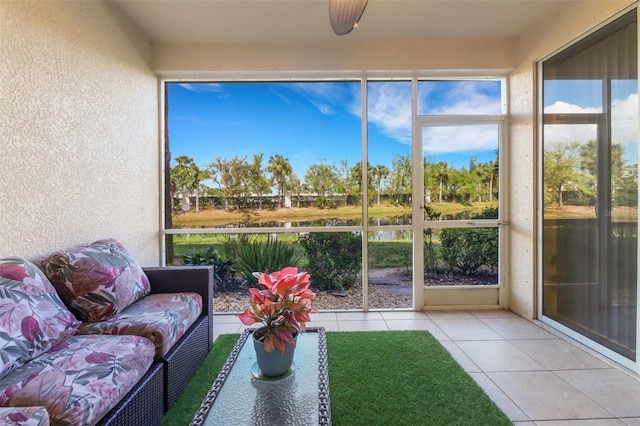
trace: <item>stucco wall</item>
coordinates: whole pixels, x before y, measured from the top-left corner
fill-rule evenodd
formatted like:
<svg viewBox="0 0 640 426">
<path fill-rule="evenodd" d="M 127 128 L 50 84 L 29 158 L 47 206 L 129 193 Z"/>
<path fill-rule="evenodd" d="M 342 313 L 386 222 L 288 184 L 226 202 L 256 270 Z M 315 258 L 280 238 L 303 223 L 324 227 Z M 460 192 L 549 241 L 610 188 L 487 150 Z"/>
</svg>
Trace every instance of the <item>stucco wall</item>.
<svg viewBox="0 0 640 426">
<path fill-rule="evenodd" d="M 535 75 L 535 62 L 580 36 L 634 2 L 627 0 L 600 0 L 596 1 L 585 1 L 576 6 L 569 5 L 560 13 L 553 16 L 531 29 L 518 41 L 516 51 L 518 56 L 517 65 L 510 77 L 510 155 L 509 180 L 510 222 L 509 295 L 508 305 L 511 310 L 527 318 L 534 318 L 536 314 L 536 220 L 537 215 L 536 198 L 536 175 L 535 102 L 536 98 Z"/>
<path fill-rule="evenodd" d="M 89 242 L 106 237 L 114 237 L 126 244 L 142 265 L 159 265 L 159 198 L 158 81 L 150 67 L 151 45 L 109 5 L 100 1 L 0 1 L 0 253 L 0 257 L 16 255 L 36 260 L 55 250 Z"/>
</svg>

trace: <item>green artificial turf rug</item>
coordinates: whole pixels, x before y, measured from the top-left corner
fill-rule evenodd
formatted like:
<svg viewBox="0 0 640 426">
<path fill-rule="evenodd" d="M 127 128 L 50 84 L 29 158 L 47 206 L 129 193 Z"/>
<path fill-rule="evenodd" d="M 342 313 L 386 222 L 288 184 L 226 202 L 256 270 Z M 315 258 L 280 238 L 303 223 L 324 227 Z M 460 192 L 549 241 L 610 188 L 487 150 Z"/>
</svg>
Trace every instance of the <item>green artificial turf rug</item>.
<svg viewBox="0 0 640 426">
<path fill-rule="evenodd" d="M 511 425 L 510 421 L 466 372 L 458 364 L 441 344 L 426 331 L 363 331 L 359 332 L 327 332 L 327 341 L 331 411 L 331 421 L 334 426 L 351 425 L 365 426 L 416 425 Z M 163 419 L 162 424 L 167 426 L 188 425 L 194 416 L 238 338 L 238 334 L 218 336 L 211 352 L 176 403 Z"/>
</svg>

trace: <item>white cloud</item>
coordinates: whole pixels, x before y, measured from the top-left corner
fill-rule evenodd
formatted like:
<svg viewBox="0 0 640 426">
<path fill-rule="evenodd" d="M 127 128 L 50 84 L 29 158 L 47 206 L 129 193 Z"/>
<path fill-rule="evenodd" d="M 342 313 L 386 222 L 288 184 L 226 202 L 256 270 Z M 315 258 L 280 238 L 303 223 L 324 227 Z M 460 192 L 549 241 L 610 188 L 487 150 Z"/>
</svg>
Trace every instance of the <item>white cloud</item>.
<svg viewBox="0 0 640 426">
<path fill-rule="evenodd" d="M 614 100 L 612 104 L 612 119 L 613 123 L 612 130 L 612 142 L 626 144 L 631 143 L 638 144 L 638 94 L 632 94 L 623 100 Z"/>
<path fill-rule="evenodd" d="M 626 98 L 612 101 L 612 143 L 616 144 L 621 143 L 621 144 L 638 143 L 638 94 L 631 94 Z M 544 135 L 546 143 L 569 143 L 573 141 L 578 141 L 585 142 L 597 138 L 597 124 L 559 124 L 557 125 L 547 125 L 544 129 Z M 577 114 L 600 113 L 602 108 L 596 107 L 581 107 L 577 105 L 559 101 L 544 108 L 545 113 L 556 113 Z"/>
<path fill-rule="evenodd" d="M 411 144 L 411 87 L 409 83 L 388 82 L 369 84 L 369 121 L 378 126 L 384 134 L 405 144 Z M 482 91 L 484 81 L 464 81 L 453 85 L 451 90 L 441 95 L 435 104 L 428 105 L 427 95 L 436 87 L 432 85 L 425 85 L 420 88 L 420 109 L 431 115 L 438 115 L 491 114 L 498 114 L 502 112 L 501 99 Z M 495 126 L 469 126 L 465 127 L 443 127 L 431 128 L 427 130 L 425 149 L 432 153 L 486 151 L 497 148 L 497 135 Z"/>
<path fill-rule="evenodd" d="M 368 120 L 379 128 L 382 133 L 405 144 L 411 144 L 411 85 L 406 83 L 387 82 L 389 83 L 373 83 L 368 85 Z"/>
<path fill-rule="evenodd" d="M 423 149 L 426 154 L 432 154 L 492 151 L 498 148 L 498 125 L 474 125 L 472 126 L 453 126 L 429 127 L 424 130 L 423 139 L 424 140 Z"/>
<path fill-rule="evenodd" d="M 180 86 L 188 90 L 199 93 L 214 92 L 222 92 L 223 88 L 221 84 L 217 83 L 181 83 Z"/>
<path fill-rule="evenodd" d="M 555 103 L 548 106 L 544 108 L 544 113 L 554 114 L 563 113 L 569 114 L 592 113 L 599 113 L 603 110 L 599 107 L 581 107 L 577 105 L 564 102 L 560 101 L 556 101 Z"/>
<path fill-rule="evenodd" d="M 463 81 L 456 84 L 443 96 L 438 101 L 438 105 L 427 105 L 428 114 L 433 115 L 463 115 L 467 114 L 471 115 L 478 114 L 498 114 L 502 113 L 501 98 L 494 95 L 492 96 L 481 90 L 485 87 L 486 82 L 482 81 Z"/>
<path fill-rule="evenodd" d="M 319 111 L 321 113 L 324 115 L 332 115 L 334 112 L 332 108 L 329 104 L 313 100 L 314 99 L 308 99 Z"/>
<path fill-rule="evenodd" d="M 291 89 L 303 97 L 315 107 L 318 111 L 324 115 L 331 115 L 335 114 L 335 110 L 332 105 L 337 105 L 344 104 L 349 101 L 349 94 L 341 89 L 345 86 L 339 83 L 325 82 L 305 82 L 301 83 L 292 83 L 286 86 Z"/>
</svg>

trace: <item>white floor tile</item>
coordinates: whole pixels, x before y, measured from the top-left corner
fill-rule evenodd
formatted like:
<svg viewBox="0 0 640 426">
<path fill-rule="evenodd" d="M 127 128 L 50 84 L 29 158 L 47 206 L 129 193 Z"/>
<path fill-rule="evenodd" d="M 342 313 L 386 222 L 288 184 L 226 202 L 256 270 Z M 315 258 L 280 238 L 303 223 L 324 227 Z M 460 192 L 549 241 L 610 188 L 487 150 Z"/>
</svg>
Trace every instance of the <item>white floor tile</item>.
<svg viewBox="0 0 640 426">
<path fill-rule="evenodd" d="M 522 318 L 486 318 L 481 320 L 506 339 L 548 339 L 557 338 L 555 336 L 543 328 L 533 323 Z"/>
<path fill-rule="evenodd" d="M 462 340 L 500 340 L 504 338 L 481 321 L 481 320 L 473 318 L 474 319 L 434 319 L 434 323 L 453 341 Z"/>
<path fill-rule="evenodd" d="M 609 418 L 611 419 L 592 419 L 570 420 L 563 420 L 541 421 L 535 422 L 536 426 L 624 426 L 625 423 L 617 419 Z"/>
<path fill-rule="evenodd" d="M 237 315 L 225 314 L 214 314 L 213 316 L 213 320 L 214 324 L 229 323 L 241 323 Z"/>
<path fill-rule="evenodd" d="M 307 327 L 324 327 L 326 332 L 327 331 L 339 331 L 339 326 L 337 321 L 333 320 L 321 320 L 315 321 L 316 320 L 306 323 Z"/>
<path fill-rule="evenodd" d="M 381 320 L 349 320 L 347 321 L 339 321 L 338 323 L 339 331 L 368 331 L 389 330 L 389 329 L 385 321 Z"/>
<path fill-rule="evenodd" d="M 506 318 L 510 319 L 521 318 L 516 314 L 511 311 L 503 309 L 475 309 L 471 310 L 468 310 L 468 313 L 475 317 L 480 319 L 491 318 Z"/>
<path fill-rule="evenodd" d="M 429 331 L 431 335 L 435 338 L 440 341 L 446 340 L 447 341 L 449 340 L 447 336 L 437 327 L 433 321 L 429 320 L 386 320 L 387 325 L 390 330 L 424 330 Z"/>
<path fill-rule="evenodd" d="M 569 370 L 555 372 L 562 378 L 613 414 L 618 417 L 640 417 L 640 381 L 636 378 L 613 368 L 608 369 L 584 370 Z"/>
<path fill-rule="evenodd" d="M 580 348 L 562 339 L 557 338 L 543 341 L 537 340 L 514 340 L 510 341 L 530 356 L 551 370 L 591 369 L 604 368 L 612 368 L 609 364 Z"/>
<path fill-rule="evenodd" d="M 441 343 L 444 348 L 445 348 L 464 370 L 468 373 L 482 373 L 482 371 L 461 349 L 457 346 L 455 342 L 447 341 Z"/>
<path fill-rule="evenodd" d="M 526 421 L 530 420 L 524 412 L 499 388 L 490 380 L 486 374 L 482 373 L 470 373 L 470 375 L 498 407 L 502 410 L 504 414 L 508 416 L 511 421 Z"/>
<path fill-rule="evenodd" d="M 539 371 L 531 372 L 503 372 L 487 373 L 488 377 L 533 421 L 548 420 L 606 419 L 611 418 L 612 414 L 552 372 L 548 371 Z"/>
<path fill-rule="evenodd" d="M 384 320 L 380 312 L 367 312 L 369 313 L 361 312 L 337 312 L 336 317 L 338 321 L 350 321 L 354 320 L 363 321 L 367 321 Z"/>
<path fill-rule="evenodd" d="M 504 371 L 537 371 L 546 370 L 548 369 L 508 341 L 497 341 L 460 341 L 456 342 L 457 346 L 477 365 L 485 372 Z"/>
<path fill-rule="evenodd" d="M 464 310 L 424 310 L 425 314 L 432 320 L 439 319 L 471 319 L 476 318 L 472 314 Z"/>
<path fill-rule="evenodd" d="M 380 312 L 383 319 L 388 320 L 428 320 L 427 316 L 424 312 L 404 311 L 392 311 L 388 312 Z"/>
</svg>

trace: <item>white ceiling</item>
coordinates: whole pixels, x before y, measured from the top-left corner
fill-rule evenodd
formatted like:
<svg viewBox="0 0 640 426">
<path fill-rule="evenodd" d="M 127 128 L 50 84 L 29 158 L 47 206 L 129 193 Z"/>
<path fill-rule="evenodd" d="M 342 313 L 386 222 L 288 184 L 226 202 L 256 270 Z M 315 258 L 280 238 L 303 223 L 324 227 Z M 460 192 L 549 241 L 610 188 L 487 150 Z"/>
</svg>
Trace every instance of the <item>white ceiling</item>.
<svg viewBox="0 0 640 426">
<path fill-rule="evenodd" d="M 449 38 L 516 38 L 527 28 L 567 4 L 594 0 L 369 0 L 357 30 L 343 36 L 333 34 L 328 16 L 329 0 L 108 0 L 119 9 L 155 43 L 274 43 L 360 41 L 405 40 Z"/>
</svg>

